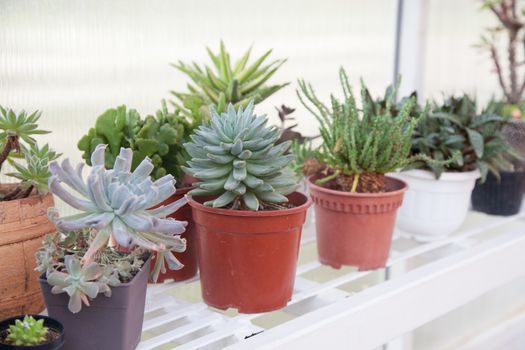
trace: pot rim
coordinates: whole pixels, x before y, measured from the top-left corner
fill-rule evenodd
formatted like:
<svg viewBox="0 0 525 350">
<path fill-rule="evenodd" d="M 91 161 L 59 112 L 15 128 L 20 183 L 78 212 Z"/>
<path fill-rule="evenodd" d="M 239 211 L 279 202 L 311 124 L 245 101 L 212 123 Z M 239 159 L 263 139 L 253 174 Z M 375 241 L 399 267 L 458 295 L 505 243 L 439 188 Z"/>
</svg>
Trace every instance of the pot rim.
<svg viewBox="0 0 525 350">
<path fill-rule="evenodd" d="M 304 211 L 310 207 L 313 202 L 311 198 L 302 193 L 298 191 L 295 191 L 291 194 L 295 193 L 305 198 L 305 202 L 299 206 L 293 208 L 289 208 L 281 210 L 250 211 L 248 210 L 235 210 L 220 208 L 215 208 L 204 205 L 200 203 L 193 199 L 191 195 L 185 195 L 190 206 L 196 209 L 210 213 L 228 216 L 245 217 L 269 217 L 284 216 L 298 213 Z"/>
<path fill-rule="evenodd" d="M 392 181 L 400 183 L 403 187 L 397 190 L 387 192 L 373 193 L 356 193 L 334 190 L 325 188 L 316 184 L 312 180 L 318 175 L 313 175 L 306 178 L 306 181 L 309 187 L 313 188 L 317 191 L 332 195 L 338 196 L 353 197 L 368 198 L 391 197 L 397 196 L 407 191 L 409 186 L 406 182 L 400 179 L 393 177 L 384 175 L 385 177 Z"/>
<path fill-rule="evenodd" d="M 480 178 L 481 176 L 479 169 L 471 171 L 463 172 L 443 172 L 438 180 L 436 179 L 434 173 L 428 170 L 418 169 L 410 169 L 412 170 L 401 171 L 392 173 L 393 176 L 406 174 L 405 175 L 417 178 L 429 180 L 442 181 L 458 181 L 475 180 Z"/>
<path fill-rule="evenodd" d="M 43 198 L 48 197 L 54 195 L 49 191 L 45 192 L 47 193 L 41 193 L 43 194 L 37 193 L 32 194 L 28 197 L 15 199 L 4 202 L 5 203 L 13 202 L 23 200 L 25 200 L 37 197 L 38 198 Z M 19 184 L 17 183 L 0 183 L 0 190 L 13 188 L 17 186 Z"/>
</svg>

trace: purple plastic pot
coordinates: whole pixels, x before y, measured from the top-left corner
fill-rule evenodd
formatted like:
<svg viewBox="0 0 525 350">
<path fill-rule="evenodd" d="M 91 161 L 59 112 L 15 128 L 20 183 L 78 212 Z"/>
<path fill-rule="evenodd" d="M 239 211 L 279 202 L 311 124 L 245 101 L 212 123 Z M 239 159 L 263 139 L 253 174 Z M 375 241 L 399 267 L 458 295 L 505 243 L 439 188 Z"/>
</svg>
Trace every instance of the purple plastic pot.
<svg viewBox="0 0 525 350">
<path fill-rule="evenodd" d="M 151 259 L 149 257 L 140 271 L 131 282 L 112 288 L 112 294 L 109 298 L 100 293 L 92 302 L 90 306 L 83 305 L 82 310 L 76 314 L 71 313 L 67 307 L 69 299 L 66 293 L 56 294 L 51 293 L 51 287 L 43 277 L 39 280 L 49 315 L 62 323 L 65 329 L 65 342 L 63 350 L 134 350 L 140 340 L 144 313 L 146 292 Z"/>
</svg>

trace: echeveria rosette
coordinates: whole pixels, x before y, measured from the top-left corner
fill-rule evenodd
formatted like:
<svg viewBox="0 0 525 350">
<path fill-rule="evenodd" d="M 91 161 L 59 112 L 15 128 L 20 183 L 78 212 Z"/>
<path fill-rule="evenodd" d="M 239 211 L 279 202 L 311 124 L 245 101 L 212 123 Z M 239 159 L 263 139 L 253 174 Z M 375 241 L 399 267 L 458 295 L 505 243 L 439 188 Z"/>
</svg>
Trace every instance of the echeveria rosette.
<svg viewBox="0 0 525 350">
<path fill-rule="evenodd" d="M 106 145 L 98 145 L 91 158 L 92 168 L 85 182 L 82 177 L 83 164 L 79 164 L 74 170 L 66 158 L 60 166 L 56 161 L 49 164 L 52 175 L 49 180 L 49 188 L 51 192 L 82 213 L 66 217 L 60 217 L 55 209 L 49 211 L 49 218 L 61 232 L 90 228 L 98 231 L 84 257 L 84 261 L 89 261 L 94 253 L 102 247 L 106 246 L 110 239 L 126 249 L 136 245 L 151 251 L 173 250 L 180 252 L 185 250 L 185 241 L 178 236 L 185 231 L 186 222 L 166 217 L 186 203 L 185 197 L 167 205 L 157 206 L 175 193 L 175 181 L 172 175 L 167 175 L 155 181 L 151 181 L 150 174 L 154 167 L 150 159 L 146 158 L 131 172 L 132 150 L 122 148 L 116 159 L 113 169 L 106 169 L 104 163 Z M 64 183 L 80 195 L 74 196 L 64 188 Z M 171 261 L 178 269 L 183 266 L 177 261 Z"/>
<path fill-rule="evenodd" d="M 197 196 L 209 195 L 218 197 L 213 200 L 205 202 L 205 206 L 224 207 L 232 203 L 232 209 L 241 209 L 258 210 L 266 206 L 273 208 L 276 203 L 283 203 L 288 201 L 286 195 L 294 191 L 297 186 L 297 181 L 289 167 L 294 158 L 293 154 L 285 154 L 291 144 L 290 140 L 276 146 L 275 143 L 279 137 L 279 129 L 274 126 L 270 127 L 266 126 L 267 120 L 266 115 L 258 116 L 253 113 L 253 102 L 250 102 L 244 111 L 240 106 L 237 112 L 231 103 L 226 112 L 220 115 L 212 109 L 210 122 L 203 125 L 191 136 L 192 142 L 184 144 L 192 159 L 188 163 L 188 167 L 183 168 L 187 173 L 201 180 L 189 194 Z"/>
<path fill-rule="evenodd" d="M 52 287 L 52 294 L 67 293 L 70 297 L 68 305 L 68 309 L 73 313 L 78 313 L 81 309 L 83 303 L 89 306 L 89 298 L 93 299 L 97 296 L 99 292 L 106 292 L 109 288 L 106 284 L 96 281 L 103 273 L 102 269 L 95 261 L 81 267 L 80 261 L 71 255 L 67 255 L 64 259 L 65 269 L 68 273 L 61 271 L 55 271 L 49 274 L 47 281 Z"/>
</svg>

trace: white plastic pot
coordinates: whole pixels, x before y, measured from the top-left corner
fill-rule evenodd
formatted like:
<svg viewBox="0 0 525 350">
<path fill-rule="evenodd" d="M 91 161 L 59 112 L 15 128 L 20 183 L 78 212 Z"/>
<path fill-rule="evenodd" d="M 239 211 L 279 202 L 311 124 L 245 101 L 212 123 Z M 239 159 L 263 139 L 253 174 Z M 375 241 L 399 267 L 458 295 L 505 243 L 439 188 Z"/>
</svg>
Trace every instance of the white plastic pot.
<svg viewBox="0 0 525 350">
<path fill-rule="evenodd" d="M 471 195 L 475 182 L 480 176 L 479 171 L 464 172 L 460 173 L 444 172 L 438 181 L 432 172 L 423 170 L 411 170 L 402 172 L 387 174 L 393 177 L 398 178 L 408 183 L 409 187 L 401 207 L 398 211 L 397 222 L 397 228 L 411 235 L 418 241 L 434 241 L 445 237 L 459 228 L 465 220 L 469 208 Z"/>
</svg>

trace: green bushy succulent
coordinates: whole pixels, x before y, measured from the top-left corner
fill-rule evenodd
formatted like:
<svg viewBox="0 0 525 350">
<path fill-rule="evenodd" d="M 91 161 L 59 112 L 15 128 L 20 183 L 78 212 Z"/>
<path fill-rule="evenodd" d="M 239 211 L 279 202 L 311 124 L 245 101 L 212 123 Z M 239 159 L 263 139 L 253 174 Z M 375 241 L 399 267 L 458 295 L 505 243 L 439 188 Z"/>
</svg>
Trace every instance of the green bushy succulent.
<svg viewBox="0 0 525 350">
<path fill-rule="evenodd" d="M 212 109 L 210 122 L 202 125 L 191 137 L 192 141 L 184 145 L 192 158 L 184 170 L 201 181 L 196 184 L 197 188 L 191 191 L 192 195 L 208 195 L 217 196 L 216 199 L 205 202 L 205 205 L 216 207 L 225 207 L 231 204 L 231 209 L 240 209 L 257 210 L 267 208 L 279 208 L 278 203 L 288 202 L 286 195 L 294 191 L 297 186 L 295 176 L 288 166 L 293 160 L 294 156 L 285 153 L 291 145 L 290 141 L 275 145 L 279 135 L 279 130 L 275 127 L 267 127 L 267 116 L 258 116 L 253 113 L 253 102 L 249 102 L 245 110 L 240 106 L 237 111 L 231 103 L 226 112 L 219 114 Z"/>
<path fill-rule="evenodd" d="M 83 136 L 78 143 L 78 147 L 83 153 L 83 157 L 89 166 L 91 157 L 98 144 L 108 144 L 105 157 L 105 166 L 112 169 L 121 147 L 131 148 L 133 152 L 133 160 L 132 169 L 133 171 L 144 158 L 149 157 L 155 167 L 152 173 L 153 178 L 157 179 L 167 174 L 171 174 L 180 182 L 183 174 L 180 166 L 186 162 L 188 156 L 181 144 L 187 139 L 193 128 L 192 124 L 177 110 L 169 111 L 165 101 L 162 101 L 162 106 L 155 114 L 142 118 L 136 110 L 128 109 L 124 106 L 108 110 L 98 117 L 94 128 L 90 129 L 87 135 Z"/>
<path fill-rule="evenodd" d="M 215 53 L 208 48 L 206 49 L 213 65 L 199 65 L 193 61 L 190 65 L 180 61 L 172 66 L 185 74 L 191 79 L 192 83 L 187 84 L 187 92 L 171 92 L 183 106 L 179 106 L 187 115 L 192 117 L 199 124 L 210 117 L 209 107 L 214 106 L 218 113 L 224 112 L 228 104 L 233 104 L 235 108 L 244 107 L 251 101 L 256 104 L 262 101 L 288 84 L 264 85 L 286 60 L 280 59 L 264 64 L 273 50 L 268 51 L 251 63 L 248 63 L 251 52 L 251 48 L 233 64 L 229 53 L 221 40 L 219 52 Z"/>
<path fill-rule="evenodd" d="M 400 108 L 395 119 L 391 114 L 393 103 L 393 92 L 386 101 L 385 108 L 376 111 L 371 103 L 364 103 L 362 111 L 358 109 L 354 96 L 345 71 L 341 67 L 339 74 L 344 96 L 342 101 L 331 95 L 331 108 L 322 103 L 315 94 L 311 86 L 300 79 L 298 95 L 302 103 L 316 118 L 320 124 L 320 131 L 323 143 L 318 152 L 318 161 L 328 167 L 326 176 L 317 180 L 317 184 L 324 184 L 333 180 L 337 182 L 338 189 L 351 192 L 376 192 L 385 191 L 384 174 L 406 166 L 416 160 L 419 156 L 414 157 L 410 155 L 412 133 L 418 123 L 419 117 L 412 119 L 411 114 L 416 102 L 414 97 L 407 99 Z M 363 101 L 367 101 L 369 95 L 363 83 L 361 93 Z"/>
<path fill-rule="evenodd" d="M 137 111 L 133 109 L 128 109 L 123 105 L 116 108 L 108 109 L 97 118 L 94 128 L 89 129 L 88 133 L 81 138 L 77 146 L 83 153 L 82 157 L 88 165 L 91 165 L 91 155 L 99 144 L 108 144 L 105 156 L 105 164 L 107 168 L 112 168 L 116 158 L 119 154 L 121 147 L 127 148 L 130 147 L 130 140 L 135 135 L 138 121 L 140 117 Z"/>
<path fill-rule="evenodd" d="M 43 344 L 46 340 L 46 336 L 49 330 L 44 325 L 44 319 L 37 320 L 31 316 L 27 315 L 21 320 L 17 319 L 14 325 L 10 325 L 6 339 L 8 343 L 18 346 L 33 346 Z"/>
<path fill-rule="evenodd" d="M 427 168 L 433 171 L 437 179 L 445 171 L 455 171 L 459 172 L 479 170 L 484 180 L 489 170 L 498 177 L 500 170 L 512 170 L 512 161 L 519 158 L 518 154 L 505 140 L 501 130 L 508 121 L 496 113 L 496 105 L 489 105 L 482 113 L 478 115 L 476 100 L 466 95 L 458 97 L 450 96 L 441 104 L 434 103 L 430 113 L 423 118 L 414 132 L 412 143 L 412 153 L 421 154 L 438 161 L 455 157 L 455 161 L 445 164 L 430 164 L 426 162 L 415 162 L 411 168 Z"/>
</svg>

